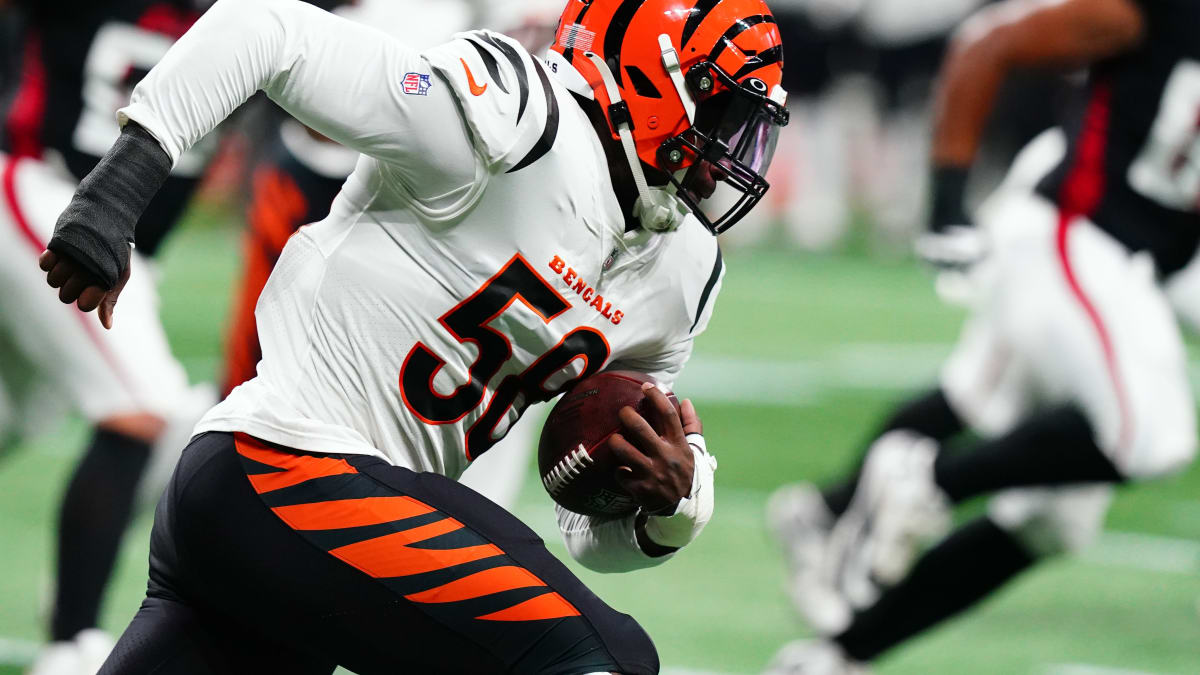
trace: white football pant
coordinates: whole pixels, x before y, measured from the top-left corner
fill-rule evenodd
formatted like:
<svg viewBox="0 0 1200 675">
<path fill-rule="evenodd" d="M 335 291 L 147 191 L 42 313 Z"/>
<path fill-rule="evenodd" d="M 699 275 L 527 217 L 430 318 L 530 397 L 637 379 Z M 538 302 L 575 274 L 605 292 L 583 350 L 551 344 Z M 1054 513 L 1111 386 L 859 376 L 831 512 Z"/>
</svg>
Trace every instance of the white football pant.
<svg viewBox="0 0 1200 675">
<path fill-rule="evenodd" d="M 1087 219 L 1078 216 L 1063 224 L 1056 205 L 1031 191 L 1031 167 L 1053 165 L 1055 143 L 1041 137 L 1030 146 L 1040 147 L 1040 160 L 1025 154 L 1014 164 L 1014 175 L 980 208 L 979 225 L 990 235 L 991 255 L 973 271 L 973 311 L 942 374 L 942 386 L 955 411 L 976 431 L 988 437 L 1006 433 L 1041 408 L 1075 403 L 1091 423 L 1099 446 L 1126 478 L 1145 479 L 1177 472 L 1191 462 L 1196 449 L 1195 403 L 1188 379 L 1186 356 L 1175 313 L 1157 279 L 1153 261 L 1145 254 L 1133 254 Z M 1021 535 L 1034 553 L 1074 550 L 1086 545 L 1099 530 L 1112 497 L 1109 485 L 1011 490 L 994 497 L 990 513 L 998 524 Z"/>
</svg>

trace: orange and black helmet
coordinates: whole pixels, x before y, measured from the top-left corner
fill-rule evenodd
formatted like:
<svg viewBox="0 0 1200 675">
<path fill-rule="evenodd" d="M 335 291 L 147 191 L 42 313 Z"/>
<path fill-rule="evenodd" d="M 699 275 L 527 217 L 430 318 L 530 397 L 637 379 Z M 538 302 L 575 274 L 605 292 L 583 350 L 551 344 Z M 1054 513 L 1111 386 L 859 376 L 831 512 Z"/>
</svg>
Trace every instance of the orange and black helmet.
<svg viewBox="0 0 1200 675">
<path fill-rule="evenodd" d="M 624 124 L 631 131 L 638 158 L 674 184 L 676 195 L 715 233 L 727 229 L 759 201 L 768 187 L 763 177 L 772 155 L 779 128 L 787 123 L 786 94 L 782 87 L 783 50 L 776 22 L 763 0 L 569 0 L 561 19 L 549 57 L 552 69 L 569 89 L 597 101 L 607 114 L 614 140 L 620 140 L 619 128 Z M 713 195 L 716 180 L 733 187 L 740 195 L 717 215 L 705 201 Z M 607 66 L 619 94 L 619 102 L 612 99 L 598 60 Z"/>
</svg>

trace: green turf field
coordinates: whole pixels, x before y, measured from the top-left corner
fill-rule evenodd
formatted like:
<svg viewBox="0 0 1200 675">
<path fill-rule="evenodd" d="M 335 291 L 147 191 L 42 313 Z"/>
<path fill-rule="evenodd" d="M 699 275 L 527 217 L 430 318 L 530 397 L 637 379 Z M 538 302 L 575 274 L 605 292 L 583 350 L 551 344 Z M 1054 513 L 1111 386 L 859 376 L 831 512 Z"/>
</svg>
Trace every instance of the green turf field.
<svg viewBox="0 0 1200 675">
<path fill-rule="evenodd" d="M 712 450 L 719 456 L 717 515 L 699 542 L 662 568 L 608 577 L 580 571 L 582 578 L 611 604 L 638 617 L 659 645 L 664 663 L 674 672 L 756 673 L 780 644 L 803 633 L 780 591 L 782 577 L 779 556 L 766 535 L 761 515 L 766 496 L 780 481 L 828 477 L 849 461 L 889 403 L 931 381 L 955 334 L 960 314 L 937 303 L 926 275 L 910 263 L 877 261 L 850 255 L 819 257 L 762 252 L 728 254 L 728 273 L 709 333 L 698 342 L 695 360 L 677 390 L 696 399 Z M 1056 562 L 1034 571 L 976 612 L 896 651 L 878 666 L 882 673 L 1200 673 L 1200 469 L 1181 477 L 1127 491 L 1118 499 L 1101 542 L 1082 558 Z M 58 494 L 85 433 L 81 424 L 72 422 L 21 445 L 0 461 L 0 675 L 19 672 L 40 634 L 50 575 L 52 526 Z M 237 251 L 237 233 L 194 220 L 173 242 L 163 268 L 163 314 L 173 345 L 195 379 L 213 378 Z M 130 535 L 105 613 L 105 626 L 118 633 L 136 608 L 144 587 L 149 516 L 144 514 Z M 545 535 L 552 550 L 561 555 L 549 501 L 531 479 L 518 514 Z"/>
</svg>

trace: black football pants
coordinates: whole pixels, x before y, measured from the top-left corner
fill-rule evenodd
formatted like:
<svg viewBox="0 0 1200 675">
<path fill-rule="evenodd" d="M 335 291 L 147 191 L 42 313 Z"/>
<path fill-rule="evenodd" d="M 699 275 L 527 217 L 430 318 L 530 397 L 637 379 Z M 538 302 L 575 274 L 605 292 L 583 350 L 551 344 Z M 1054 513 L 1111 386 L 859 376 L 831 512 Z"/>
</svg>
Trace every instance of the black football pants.
<svg viewBox="0 0 1200 675">
<path fill-rule="evenodd" d="M 473 491 L 443 476 L 400 469 L 370 457 L 300 453 L 239 434 L 207 433 L 192 440 L 158 506 L 152 535 L 147 598 L 101 671 L 103 675 L 157 673 L 329 673 L 339 664 L 362 675 L 377 673 L 657 673 L 659 660 L 649 638 L 633 619 L 606 606 L 546 550 L 540 539 L 515 517 Z"/>
</svg>

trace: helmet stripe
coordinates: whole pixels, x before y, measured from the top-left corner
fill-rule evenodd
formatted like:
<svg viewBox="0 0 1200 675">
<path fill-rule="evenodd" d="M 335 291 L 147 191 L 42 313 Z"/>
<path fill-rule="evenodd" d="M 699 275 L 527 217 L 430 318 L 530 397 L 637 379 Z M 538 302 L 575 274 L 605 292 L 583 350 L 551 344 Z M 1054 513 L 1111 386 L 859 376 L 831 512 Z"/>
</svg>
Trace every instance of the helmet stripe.
<svg viewBox="0 0 1200 675">
<path fill-rule="evenodd" d="M 593 3 L 593 0 L 584 0 L 584 5 L 576 17 L 574 23 L 577 24 L 582 24 L 584 18 Z M 563 55 L 568 64 L 573 62 L 574 49 L 563 49 Z"/>
<path fill-rule="evenodd" d="M 603 55 L 613 73 L 618 85 L 623 87 L 622 72 L 620 65 L 623 42 L 631 21 L 645 0 L 624 0 L 615 12 L 607 27 L 604 39 Z"/>
<path fill-rule="evenodd" d="M 680 49 L 685 47 L 699 26 L 721 0 L 699 0 L 693 8 L 689 12 L 689 16 L 685 23 L 680 43 Z"/>
<path fill-rule="evenodd" d="M 547 115 L 546 125 L 541 136 L 527 155 L 511 169 L 507 173 L 512 173 L 520 170 L 538 160 L 550 151 L 556 139 L 559 127 L 559 108 L 557 99 L 545 70 L 537 58 L 530 57 L 540 80 L 545 96 Z"/>
<path fill-rule="evenodd" d="M 592 6 L 593 4 L 593 0 L 583 0 L 583 5 L 584 5 L 576 17 L 575 23 L 582 23 L 585 16 Z"/>
<path fill-rule="evenodd" d="M 777 45 L 760 53 L 747 61 L 745 65 L 736 72 L 733 76 L 734 81 L 739 81 L 748 74 L 767 66 L 783 62 L 783 50 L 781 45 Z"/>
<path fill-rule="evenodd" d="M 733 45 L 733 41 L 737 36 L 755 26 L 764 23 L 776 24 L 775 19 L 769 15 L 755 15 L 738 20 L 729 28 L 725 32 L 717 42 L 709 56 L 708 61 L 715 64 L 718 59 L 729 46 Z"/>
</svg>

